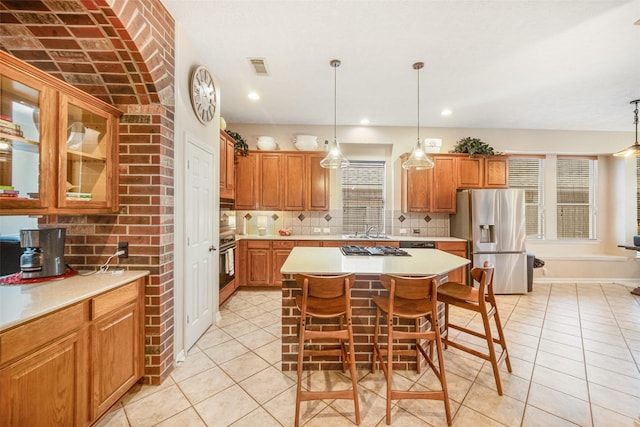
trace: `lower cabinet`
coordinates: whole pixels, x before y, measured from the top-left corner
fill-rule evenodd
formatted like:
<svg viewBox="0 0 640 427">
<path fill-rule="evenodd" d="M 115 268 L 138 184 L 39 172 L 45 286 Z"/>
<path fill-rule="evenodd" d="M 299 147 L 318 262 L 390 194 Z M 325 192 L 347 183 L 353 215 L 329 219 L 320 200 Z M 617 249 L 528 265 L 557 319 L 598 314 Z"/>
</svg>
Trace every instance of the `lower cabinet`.
<svg viewBox="0 0 640 427">
<path fill-rule="evenodd" d="M 267 240 L 262 240 L 254 241 L 250 240 L 246 242 L 247 248 L 246 281 L 246 285 L 263 286 L 272 284 L 271 281 L 271 242 Z"/>
<path fill-rule="evenodd" d="M 0 333 L 0 426 L 86 426 L 96 421 L 142 377 L 144 368 L 143 279 L 138 279 L 113 290 Z"/>
<path fill-rule="evenodd" d="M 440 242 L 436 242 L 436 249 L 462 257 L 467 259 L 467 242 Z M 467 266 L 464 266 L 452 271 L 448 273 L 448 280 L 452 282 L 467 284 Z"/>
<path fill-rule="evenodd" d="M 288 257 L 292 250 L 295 245 L 295 241 L 272 241 L 272 263 L 273 267 L 272 274 L 272 281 L 273 285 L 278 286 L 282 286 L 283 277 L 280 271 L 284 263 Z"/>
</svg>

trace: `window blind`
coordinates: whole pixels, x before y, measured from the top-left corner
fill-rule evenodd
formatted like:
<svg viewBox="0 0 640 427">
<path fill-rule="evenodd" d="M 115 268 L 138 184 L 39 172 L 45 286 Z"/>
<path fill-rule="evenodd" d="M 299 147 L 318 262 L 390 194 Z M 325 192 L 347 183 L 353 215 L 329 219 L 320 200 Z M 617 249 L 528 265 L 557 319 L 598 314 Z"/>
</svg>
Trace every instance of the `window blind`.
<svg viewBox="0 0 640 427">
<path fill-rule="evenodd" d="M 559 239 L 593 239 L 595 232 L 594 185 L 597 166 L 597 160 L 582 158 L 564 158 L 558 157 L 557 162 L 556 184 L 557 196 L 557 234 Z"/>
<path fill-rule="evenodd" d="M 367 226 L 376 226 L 376 232 L 384 232 L 385 190 L 385 162 L 361 161 L 351 161 L 348 167 L 341 169 L 341 184 L 343 208 L 343 233 L 363 233 Z"/>
<path fill-rule="evenodd" d="M 520 158 L 510 157 L 508 163 L 508 176 L 509 188 L 516 188 L 525 190 L 525 210 L 526 232 L 527 236 L 533 236 L 538 238 L 542 238 L 544 234 L 543 229 L 543 198 L 542 194 L 544 170 L 544 159 L 528 157 L 524 158 Z"/>
</svg>

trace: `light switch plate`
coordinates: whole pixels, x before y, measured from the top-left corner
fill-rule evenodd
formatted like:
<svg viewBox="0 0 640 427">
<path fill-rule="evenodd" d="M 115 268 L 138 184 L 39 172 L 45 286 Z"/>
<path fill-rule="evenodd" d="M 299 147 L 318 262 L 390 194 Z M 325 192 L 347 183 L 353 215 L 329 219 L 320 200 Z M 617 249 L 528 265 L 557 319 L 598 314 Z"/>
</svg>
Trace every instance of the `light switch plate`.
<svg viewBox="0 0 640 427">
<path fill-rule="evenodd" d="M 321 232 L 321 228 L 314 228 L 313 231 L 315 233 L 319 233 Z"/>
<path fill-rule="evenodd" d="M 330 228 L 323 228 L 323 233 L 327 233 L 326 234 L 330 233 Z"/>
</svg>

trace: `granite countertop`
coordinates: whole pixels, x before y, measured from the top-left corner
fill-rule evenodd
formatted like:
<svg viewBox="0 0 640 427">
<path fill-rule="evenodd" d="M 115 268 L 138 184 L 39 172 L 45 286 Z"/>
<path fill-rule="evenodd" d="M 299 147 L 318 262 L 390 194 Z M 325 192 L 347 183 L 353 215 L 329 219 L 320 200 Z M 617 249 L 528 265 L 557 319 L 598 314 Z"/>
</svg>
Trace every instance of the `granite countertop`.
<svg viewBox="0 0 640 427">
<path fill-rule="evenodd" d="M 84 272 L 70 278 L 53 280 L 38 283 L 21 285 L 0 285 L 0 332 L 13 326 L 49 313 L 105 292 L 140 278 L 149 275 L 149 271 L 126 271 L 115 274 L 110 272 L 106 274 L 94 274 L 83 276 Z"/>
<path fill-rule="evenodd" d="M 435 249 L 404 249 L 412 256 L 344 256 L 339 248 L 313 247 L 295 247 L 281 268 L 281 274 L 294 274 L 298 273 L 317 274 L 342 274 L 347 273 L 370 274 L 424 275 L 440 275 L 461 267 L 470 263 L 470 260 Z"/>
<path fill-rule="evenodd" d="M 301 235 L 279 236 L 281 235 L 265 235 L 251 234 L 241 235 L 236 235 L 236 240 L 322 240 L 344 240 L 345 242 L 354 241 L 396 241 L 425 241 L 448 242 L 464 242 L 467 240 L 454 237 L 433 237 L 421 236 L 399 235 L 386 235 L 386 237 L 378 239 L 374 236 L 369 238 L 363 237 L 362 239 L 356 238 L 349 238 L 339 234 L 323 234 Z"/>
</svg>

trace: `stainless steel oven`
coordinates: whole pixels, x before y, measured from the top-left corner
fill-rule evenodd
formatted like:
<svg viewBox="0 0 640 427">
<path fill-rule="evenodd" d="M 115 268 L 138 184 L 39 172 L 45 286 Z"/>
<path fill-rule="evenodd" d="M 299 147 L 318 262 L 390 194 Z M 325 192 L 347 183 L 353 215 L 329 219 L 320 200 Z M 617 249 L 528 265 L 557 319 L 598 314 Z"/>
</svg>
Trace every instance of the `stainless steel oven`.
<svg viewBox="0 0 640 427">
<path fill-rule="evenodd" d="M 230 199 L 221 199 L 220 202 L 219 260 L 219 288 L 221 289 L 229 284 L 234 280 L 235 274 L 235 249 L 236 245 L 235 236 L 235 219 L 234 202 Z"/>
</svg>

